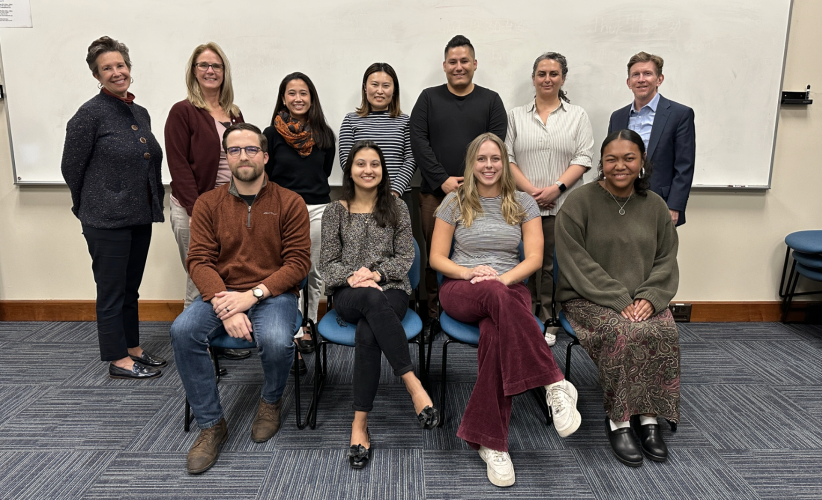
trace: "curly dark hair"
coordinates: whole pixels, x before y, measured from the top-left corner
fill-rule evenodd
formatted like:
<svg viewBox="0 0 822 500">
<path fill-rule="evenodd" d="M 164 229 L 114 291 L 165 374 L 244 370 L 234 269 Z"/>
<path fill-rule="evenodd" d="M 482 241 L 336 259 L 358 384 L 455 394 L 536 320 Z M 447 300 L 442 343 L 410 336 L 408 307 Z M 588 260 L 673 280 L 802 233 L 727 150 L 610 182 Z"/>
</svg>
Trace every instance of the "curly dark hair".
<svg viewBox="0 0 822 500">
<path fill-rule="evenodd" d="M 643 159 L 644 175 L 635 179 L 634 184 L 634 190 L 637 195 L 642 196 L 647 196 L 647 192 L 650 188 L 650 180 L 653 170 L 653 166 L 650 161 L 645 156 L 646 152 L 644 142 L 639 134 L 629 129 L 622 129 L 611 133 L 605 138 L 602 144 L 600 152 L 600 159 L 598 167 L 599 173 L 597 180 L 604 180 L 602 156 L 607 145 L 616 140 L 626 140 L 636 144 Z"/>
<path fill-rule="evenodd" d="M 381 164 L 382 178 L 377 188 L 377 198 L 373 214 L 376 223 L 381 227 L 396 226 L 399 221 L 399 213 L 395 197 L 391 192 L 389 175 L 383 153 L 378 145 L 374 141 L 362 140 L 353 144 L 343 168 L 342 190 L 340 199 L 349 202 L 354 199 L 356 187 L 352 178 L 351 170 L 357 153 L 363 149 L 373 149 L 378 155 Z"/>
</svg>

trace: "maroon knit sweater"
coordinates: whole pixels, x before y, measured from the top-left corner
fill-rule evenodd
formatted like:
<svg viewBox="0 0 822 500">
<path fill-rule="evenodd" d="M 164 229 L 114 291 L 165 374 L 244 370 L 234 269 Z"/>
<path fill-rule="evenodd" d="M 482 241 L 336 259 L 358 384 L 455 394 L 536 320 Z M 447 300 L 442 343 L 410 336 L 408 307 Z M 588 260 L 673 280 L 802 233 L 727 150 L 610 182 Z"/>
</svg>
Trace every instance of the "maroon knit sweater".
<svg viewBox="0 0 822 500">
<path fill-rule="evenodd" d="M 172 179 L 171 184 L 172 194 L 191 217 L 194 204 L 200 194 L 214 189 L 222 146 L 222 138 L 218 135 L 213 117 L 204 109 L 197 108 L 186 99 L 177 103 L 171 108 L 164 130 L 166 157 Z M 232 123 L 244 123 L 243 117 L 241 112 L 240 116 L 232 119 Z"/>
</svg>

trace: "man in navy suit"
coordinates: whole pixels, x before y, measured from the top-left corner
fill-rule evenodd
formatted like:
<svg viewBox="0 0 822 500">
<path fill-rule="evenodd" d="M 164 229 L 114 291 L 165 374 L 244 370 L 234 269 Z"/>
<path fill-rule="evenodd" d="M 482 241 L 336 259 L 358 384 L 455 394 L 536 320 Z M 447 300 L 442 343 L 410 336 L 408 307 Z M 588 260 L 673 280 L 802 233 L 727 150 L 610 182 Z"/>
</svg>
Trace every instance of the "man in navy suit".
<svg viewBox="0 0 822 500">
<path fill-rule="evenodd" d="M 627 128 L 635 131 L 642 137 L 646 147 L 647 157 L 653 166 L 653 174 L 651 178 L 651 190 L 660 195 L 667 203 L 675 226 L 685 224 L 685 211 L 694 173 L 695 151 L 695 130 L 693 109 L 665 98 L 657 92 L 664 79 L 662 58 L 645 52 L 640 52 L 629 59 L 627 84 L 635 96 L 633 103 L 612 113 L 609 124 L 608 133 Z"/>
</svg>

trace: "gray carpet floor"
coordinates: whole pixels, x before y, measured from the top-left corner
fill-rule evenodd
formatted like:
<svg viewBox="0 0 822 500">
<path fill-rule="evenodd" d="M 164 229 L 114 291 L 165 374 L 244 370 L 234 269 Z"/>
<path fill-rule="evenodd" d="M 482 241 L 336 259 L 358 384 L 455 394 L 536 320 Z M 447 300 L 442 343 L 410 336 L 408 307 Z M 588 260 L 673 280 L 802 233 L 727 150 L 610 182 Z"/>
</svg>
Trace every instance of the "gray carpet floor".
<svg viewBox="0 0 822 500">
<path fill-rule="evenodd" d="M 353 348 L 330 347 L 328 384 L 320 405 L 316 429 L 298 430 L 295 424 L 295 396 L 292 378 L 284 394 L 284 426 L 270 442 L 259 444 L 250 441 L 250 430 L 263 377 L 258 358 L 221 363 L 229 371 L 219 384 L 230 437 L 216 466 L 199 477 L 185 473 L 185 454 L 197 436 L 196 424 L 188 434 L 183 431 L 184 392 L 173 361 L 166 323 L 142 323 L 142 347 L 172 361 L 158 380 L 142 382 L 108 379 L 106 364 L 99 361 L 94 323 L 0 323 L 0 499 L 228 499 L 285 498 L 304 499 L 609 499 L 822 499 L 822 326 L 768 323 L 680 324 L 682 359 L 682 420 L 676 433 L 664 428 L 671 458 L 664 465 L 648 461 L 637 470 L 623 466 L 612 455 L 604 433 L 602 399 L 594 365 L 580 347 L 574 347 L 571 381 L 578 387 L 582 426 L 574 435 L 562 440 L 544 421 L 535 400 L 526 394 L 515 398 L 510 430 L 510 451 L 517 475 L 516 485 L 502 490 L 489 484 L 481 458 L 454 435 L 476 377 L 476 350 L 466 346 L 449 347 L 448 384 L 445 426 L 429 432 L 418 428 L 408 393 L 386 364 L 370 421 L 374 452 L 372 463 L 362 471 L 349 469 L 346 456 L 351 417 Z M 431 377 L 435 394 L 439 394 L 441 339 L 435 341 Z M 562 334 L 553 352 L 563 370 L 567 340 Z M 305 395 L 314 381 L 303 379 Z"/>
</svg>

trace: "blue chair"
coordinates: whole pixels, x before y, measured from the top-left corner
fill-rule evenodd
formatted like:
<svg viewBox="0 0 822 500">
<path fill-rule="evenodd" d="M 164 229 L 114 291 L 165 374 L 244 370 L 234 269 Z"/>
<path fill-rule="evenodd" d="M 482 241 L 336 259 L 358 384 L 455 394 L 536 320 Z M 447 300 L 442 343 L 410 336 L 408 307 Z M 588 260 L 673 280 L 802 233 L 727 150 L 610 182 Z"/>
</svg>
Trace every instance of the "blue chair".
<svg viewBox="0 0 822 500">
<path fill-rule="evenodd" d="M 319 322 L 317 328 L 319 335 L 315 336 L 316 348 L 314 392 L 306 418 L 312 429 L 316 427 L 316 417 L 318 404 L 325 386 L 327 371 L 327 345 L 332 344 L 355 347 L 355 339 L 356 325 L 343 321 L 333 308 L 332 298 L 328 296 L 328 310 Z M 420 374 L 423 385 L 427 388 L 428 382 L 425 361 L 424 340 L 422 334 L 423 323 L 416 310 L 419 302 L 419 293 L 418 288 L 421 270 L 420 259 L 420 250 L 416 240 L 413 240 L 414 248 L 414 261 L 408 273 L 410 284 L 415 293 L 414 308 L 409 308 L 401 322 L 409 342 L 418 344 Z"/>
<path fill-rule="evenodd" d="M 566 358 L 565 378 L 570 381 L 572 347 L 579 344 L 579 341 L 570 323 L 569 323 L 562 310 L 557 313 L 557 306 L 555 297 L 559 274 L 559 269 L 556 252 L 556 249 L 553 254 L 553 285 L 551 309 L 552 313 L 553 324 L 560 327 L 570 337 L 571 341 L 567 347 Z"/>
<path fill-rule="evenodd" d="M 453 343 L 467 345 L 477 349 L 479 343 L 480 331 L 477 323 L 465 323 L 455 320 L 440 308 L 441 312 L 439 317 L 440 329 L 447 337 L 443 344 L 441 380 L 441 400 L 439 408 L 441 416 L 439 426 L 442 426 L 445 419 L 445 405 L 447 382 L 447 354 L 448 346 Z M 546 425 L 552 425 L 552 416 L 545 400 L 545 391 L 541 388 L 535 388 L 530 391 L 537 401 L 546 419 Z M 544 335 L 546 326 L 534 315 L 534 320 Z M 519 243 L 519 256 L 521 262 L 524 258 L 524 251 L 523 242 Z M 443 275 L 437 271 L 438 285 L 442 286 Z M 451 251 L 453 254 L 453 243 Z"/>
<path fill-rule="evenodd" d="M 808 230 L 795 232 L 786 236 L 785 241 L 787 248 L 780 284 L 779 295 L 782 300 L 782 323 L 787 322 L 787 317 L 790 311 L 793 298 L 797 296 L 819 294 L 822 290 L 817 290 L 795 293 L 800 275 L 815 281 L 822 281 L 822 230 Z M 789 274 L 787 271 L 790 260 L 793 260 Z"/>
<path fill-rule="evenodd" d="M 554 284 L 552 298 L 552 314 L 555 324 L 561 327 L 566 334 L 572 339 L 567 348 L 565 378 L 570 381 L 570 374 L 572 347 L 580 344 L 572 326 L 561 309 L 557 315 L 557 306 L 555 298 L 557 284 L 560 271 L 555 250 L 553 256 L 553 263 L 554 267 L 553 274 L 553 280 Z M 666 420 L 669 424 L 672 432 L 676 432 L 679 424 Z"/>
<path fill-rule="evenodd" d="M 232 337 L 225 332 L 210 341 L 210 347 L 217 347 L 225 349 L 252 350 L 257 348 L 256 343 L 247 341 L 243 339 Z M 311 319 L 308 318 L 307 311 L 307 301 L 303 301 L 303 312 L 298 309 L 295 319 L 295 327 L 294 331 L 295 335 L 299 332 L 302 327 L 309 327 L 313 334 L 316 330 L 316 327 Z M 300 391 L 300 377 L 298 369 L 295 374 L 295 398 L 297 427 L 301 429 L 305 427 L 306 422 L 301 420 Z M 219 359 L 213 348 L 209 350 L 215 370 L 216 381 L 219 383 L 221 376 L 227 375 L 227 369 L 219 367 Z M 184 431 L 189 433 L 191 418 L 190 405 L 186 397 L 185 403 Z M 300 282 L 299 288 L 305 293 L 307 285 L 307 277 Z M 294 360 L 298 359 L 298 352 L 295 348 Z"/>
</svg>

